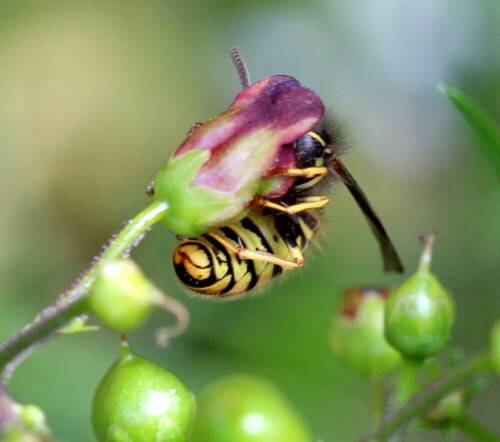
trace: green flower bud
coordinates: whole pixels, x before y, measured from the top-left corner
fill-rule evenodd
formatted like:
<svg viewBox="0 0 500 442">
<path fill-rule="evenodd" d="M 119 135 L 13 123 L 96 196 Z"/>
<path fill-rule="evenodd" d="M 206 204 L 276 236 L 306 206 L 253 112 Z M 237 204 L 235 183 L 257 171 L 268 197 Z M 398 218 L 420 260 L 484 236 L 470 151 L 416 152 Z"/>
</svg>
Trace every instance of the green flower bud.
<svg viewBox="0 0 500 442">
<path fill-rule="evenodd" d="M 38 434 L 48 434 L 49 430 L 47 426 L 44 412 L 37 406 L 32 404 L 28 404 L 23 406 L 19 414 L 22 421 L 25 427 L 29 430 L 34 432 Z"/>
<path fill-rule="evenodd" d="M 0 440 L 3 442 L 30 442 L 53 441 L 48 436 L 50 432 L 46 422 L 45 415 L 39 407 L 33 404 L 23 405 L 16 402 L 10 397 L 4 388 L 0 384 Z"/>
<path fill-rule="evenodd" d="M 183 382 L 170 372 L 150 361 L 132 354 L 126 342 L 122 349 L 122 354 L 105 375 L 96 390 L 93 401 L 92 412 L 92 422 L 97 439 L 101 442 L 135 441 L 148 442 L 180 442 L 188 439 L 195 408 L 195 399 Z"/>
<path fill-rule="evenodd" d="M 334 354 L 340 359 L 356 370 L 368 374 L 385 373 L 395 368 L 400 363 L 400 354 L 386 342 L 383 329 L 385 300 L 389 292 L 386 288 L 352 288 L 344 292 L 342 303 L 339 313 L 334 318 L 331 336 L 331 343 Z"/>
<path fill-rule="evenodd" d="M 104 265 L 89 292 L 89 305 L 91 310 L 109 327 L 120 332 L 126 331 L 137 327 L 147 318 L 153 306 L 154 301 L 158 295 L 158 290 L 148 280 L 137 265 L 131 259 L 118 259 Z"/>
<path fill-rule="evenodd" d="M 500 376 L 500 320 L 497 320 L 493 328 L 491 336 L 491 351 L 492 355 L 493 367 Z"/>
<path fill-rule="evenodd" d="M 406 357 L 410 358 L 421 359 L 436 355 L 445 347 L 448 342 L 454 318 L 454 304 L 451 296 L 442 286 L 439 281 L 429 270 L 431 258 L 434 235 L 430 235 L 427 240 L 421 260 L 418 271 L 391 293 L 386 303 L 385 318 L 385 332 L 387 340 Z"/>
<path fill-rule="evenodd" d="M 311 438 L 302 422 L 273 385 L 256 377 L 243 375 L 234 375 L 212 383 L 201 395 L 192 438 L 192 442 L 310 442 Z"/>
</svg>

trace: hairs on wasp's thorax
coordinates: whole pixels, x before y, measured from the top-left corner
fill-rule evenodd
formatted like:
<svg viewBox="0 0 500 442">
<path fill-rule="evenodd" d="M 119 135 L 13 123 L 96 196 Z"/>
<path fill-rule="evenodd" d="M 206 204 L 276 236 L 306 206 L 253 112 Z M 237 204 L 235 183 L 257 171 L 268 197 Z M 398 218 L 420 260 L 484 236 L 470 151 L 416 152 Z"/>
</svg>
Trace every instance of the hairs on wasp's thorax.
<svg viewBox="0 0 500 442">
<path fill-rule="evenodd" d="M 298 168 L 317 167 L 326 167 L 328 170 L 328 175 L 315 177 L 311 179 L 303 178 L 298 178 L 284 199 L 295 194 L 323 194 L 328 192 L 333 182 L 338 179 L 331 166 L 331 161 L 334 157 L 343 155 L 346 149 L 345 139 L 339 125 L 331 118 L 325 117 L 307 133 L 295 141 L 294 145 L 297 165 Z"/>
</svg>

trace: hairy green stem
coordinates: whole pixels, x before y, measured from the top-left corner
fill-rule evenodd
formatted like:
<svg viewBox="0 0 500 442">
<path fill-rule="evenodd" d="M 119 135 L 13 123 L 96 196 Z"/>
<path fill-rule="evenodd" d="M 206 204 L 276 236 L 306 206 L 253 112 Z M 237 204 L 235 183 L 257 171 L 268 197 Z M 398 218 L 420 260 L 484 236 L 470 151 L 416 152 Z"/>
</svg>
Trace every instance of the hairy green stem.
<svg viewBox="0 0 500 442">
<path fill-rule="evenodd" d="M 7 381 L 13 369 L 35 349 L 37 345 L 55 335 L 58 329 L 70 320 L 86 311 L 86 294 L 94 281 L 102 265 L 118 257 L 129 254 L 130 250 L 138 243 L 148 229 L 165 216 L 169 206 L 165 203 L 155 202 L 149 206 L 128 222 L 124 228 L 115 236 L 110 239 L 101 254 L 95 257 L 88 270 L 76 280 L 69 289 L 58 297 L 55 302 L 40 313 L 32 322 L 0 344 L 0 373 L 2 373 L 1 382 Z"/>
<path fill-rule="evenodd" d="M 454 419 L 453 422 L 456 426 L 475 440 L 487 442 L 500 442 L 500 436 L 495 435 L 489 429 L 485 427 L 470 416 L 465 415 L 457 419 Z"/>
<path fill-rule="evenodd" d="M 490 370 L 492 366 L 490 353 L 486 353 L 461 366 L 455 368 L 448 373 L 431 384 L 422 391 L 411 398 L 405 405 L 401 407 L 381 423 L 381 425 L 361 438 L 359 442 L 378 441 L 383 441 L 387 440 L 399 429 L 413 419 L 419 417 L 442 397 L 449 393 L 471 377 L 481 372 Z"/>
<path fill-rule="evenodd" d="M 371 389 L 371 418 L 373 427 L 376 427 L 380 422 L 383 416 L 385 407 L 385 396 L 384 381 L 383 376 L 379 373 L 375 373 L 377 374 L 372 374 L 370 381 Z"/>
</svg>

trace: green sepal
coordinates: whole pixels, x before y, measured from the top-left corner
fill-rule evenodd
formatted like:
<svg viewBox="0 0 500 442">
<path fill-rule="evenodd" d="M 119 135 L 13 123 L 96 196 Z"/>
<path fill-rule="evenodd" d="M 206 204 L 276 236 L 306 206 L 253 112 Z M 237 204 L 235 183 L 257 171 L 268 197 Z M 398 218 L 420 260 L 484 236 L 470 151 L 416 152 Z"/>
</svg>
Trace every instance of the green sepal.
<svg viewBox="0 0 500 442">
<path fill-rule="evenodd" d="M 62 327 L 58 331 L 62 334 L 72 334 L 86 332 L 91 332 L 99 330 L 99 326 L 87 325 L 87 317 L 77 317 L 72 320 L 66 325 Z"/>
<path fill-rule="evenodd" d="M 228 211 L 232 216 L 241 218 L 245 216 L 246 209 L 236 204 L 234 199 L 230 194 L 219 192 L 204 186 L 193 185 L 193 181 L 202 165 L 210 158 L 210 151 L 202 149 L 194 149 L 176 157 L 172 157 L 158 173 L 155 179 L 154 190 L 156 199 L 166 202 L 169 206 L 169 211 L 162 220 L 169 229 L 176 234 L 188 237 L 197 236 L 216 227 L 215 222 L 218 217 L 217 214 L 223 214 L 227 217 Z"/>
</svg>

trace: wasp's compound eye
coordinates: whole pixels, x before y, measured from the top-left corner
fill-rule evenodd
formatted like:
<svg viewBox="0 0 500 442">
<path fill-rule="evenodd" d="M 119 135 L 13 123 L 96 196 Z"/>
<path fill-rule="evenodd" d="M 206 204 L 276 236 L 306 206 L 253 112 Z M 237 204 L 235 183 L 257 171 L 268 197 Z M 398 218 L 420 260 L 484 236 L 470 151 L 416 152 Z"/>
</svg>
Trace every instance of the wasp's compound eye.
<svg viewBox="0 0 500 442">
<path fill-rule="evenodd" d="M 323 158 L 327 145 L 323 138 L 317 132 L 308 132 L 308 133 L 299 138 L 295 143 L 297 167 L 313 167 L 318 165 L 317 160 Z"/>
</svg>

